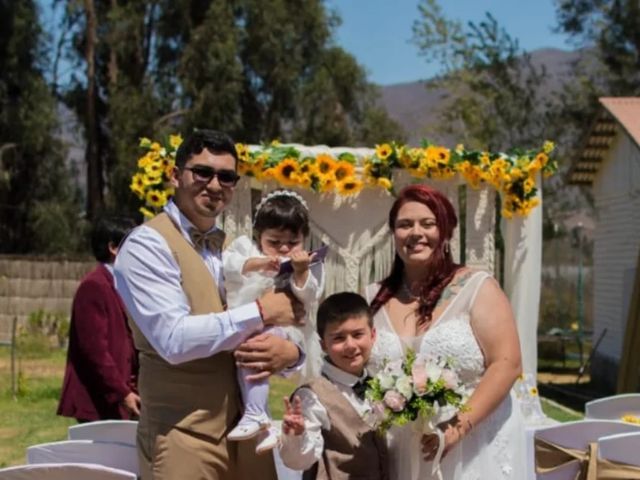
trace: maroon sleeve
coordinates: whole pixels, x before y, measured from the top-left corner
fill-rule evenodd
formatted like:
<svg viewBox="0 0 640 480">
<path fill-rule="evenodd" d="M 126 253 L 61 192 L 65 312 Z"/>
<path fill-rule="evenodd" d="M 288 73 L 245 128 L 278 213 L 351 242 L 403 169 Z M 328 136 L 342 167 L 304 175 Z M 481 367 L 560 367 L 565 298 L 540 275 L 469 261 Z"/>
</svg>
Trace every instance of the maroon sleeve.
<svg viewBox="0 0 640 480">
<path fill-rule="evenodd" d="M 112 294 L 107 287 L 94 279 L 88 279 L 80 284 L 73 301 L 73 327 L 77 342 L 77 359 L 78 373 L 82 375 L 84 383 L 92 385 L 93 391 L 101 394 L 108 403 L 118 403 L 131 391 L 128 385 L 129 378 L 122 378 L 115 361 L 109 349 L 109 327 L 110 323 L 109 312 L 115 309 L 108 309 L 107 302 L 112 301 Z"/>
</svg>

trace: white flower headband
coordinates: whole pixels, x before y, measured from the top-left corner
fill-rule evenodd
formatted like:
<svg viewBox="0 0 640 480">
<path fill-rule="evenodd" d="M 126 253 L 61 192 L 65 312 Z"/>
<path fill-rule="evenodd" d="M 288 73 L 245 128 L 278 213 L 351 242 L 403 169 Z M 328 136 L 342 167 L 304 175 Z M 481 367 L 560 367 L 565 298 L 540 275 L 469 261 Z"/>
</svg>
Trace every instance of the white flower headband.
<svg viewBox="0 0 640 480">
<path fill-rule="evenodd" d="M 309 212 L 309 208 L 303 197 L 296 193 L 292 191 L 286 190 L 277 190 L 270 193 L 263 197 L 257 206 L 254 218 L 253 224 L 255 227 L 256 220 L 260 211 L 265 204 L 270 200 L 274 198 L 281 197 L 290 197 L 294 198 L 301 203 L 304 208 Z"/>
</svg>

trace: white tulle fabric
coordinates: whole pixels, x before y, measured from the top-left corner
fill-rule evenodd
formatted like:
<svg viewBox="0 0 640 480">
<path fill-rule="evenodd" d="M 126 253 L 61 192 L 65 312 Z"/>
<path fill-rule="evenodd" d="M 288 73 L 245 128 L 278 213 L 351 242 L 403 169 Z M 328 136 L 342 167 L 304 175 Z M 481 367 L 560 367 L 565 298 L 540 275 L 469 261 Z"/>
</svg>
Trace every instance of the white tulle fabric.
<svg viewBox="0 0 640 480">
<path fill-rule="evenodd" d="M 374 374 L 380 369 L 385 359 L 403 358 L 408 347 L 418 352 L 453 358 L 459 375 L 471 393 L 479 383 L 485 370 L 483 354 L 476 339 L 470 323 L 470 311 L 477 293 L 482 284 L 491 275 L 481 271 L 475 271 L 457 289 L 441 315 L 427 332 L 420 336 L 403 339 L 396 334 L 384 307 L 376 313 L 374 320 L 378 335 L 369 364 L 369 370 Z M 514 479 L 524 478 L 524 446 L 523 423 L 520 411 L 510 393 L 494 411 L 474 428 L 441 462 L 442 475 L 445 480 Z M 437 478 L 432 472 L 432 464 L 422 461 L 413 463 L 408 455 L 419 455 L 420 434 L 410 425 L 390 430 L 388 437 L 391 460 L 391 478 L 419 480 Z M 370 303 L 379 288 L 379 283 L 367 286 L 366 295 Z"/>
<path fill-rule="evenodd" d="M 223 269 L 228 306 L 231 308 L 252 302 L 275 286 L 275 281 L 273 277 L 256 272 L 244 275 L 242 271 L 244 264 L 248 258 L 264 256 L 250 238 L 246 236 L 241 236 L 233 240 L 223 253 Z M 284 329 L 290 339 L 302 347 L 306 355 L 306 360 L 300 372 L 301 376 L 300 381 L 303 383 L 320 374 L 322 362 L 322 352 L 316 330 L 316 324 L 315 320 L 318 301 L 323 291 L 325 279 L 323 263 L 318 263 L 310 266 L 310 274 L 305 285 L 299 289 L 292 281 L 289 285 L 293 293 L 303 304 L 307 313 L 304 327 L 285 327 Z"/>
</svg>

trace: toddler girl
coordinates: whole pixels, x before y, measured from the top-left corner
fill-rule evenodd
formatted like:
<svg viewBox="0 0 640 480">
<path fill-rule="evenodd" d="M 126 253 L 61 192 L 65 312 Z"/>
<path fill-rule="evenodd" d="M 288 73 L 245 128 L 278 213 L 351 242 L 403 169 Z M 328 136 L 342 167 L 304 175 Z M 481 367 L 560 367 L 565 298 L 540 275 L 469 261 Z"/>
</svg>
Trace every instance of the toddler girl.
<svg viewBox="0 0 640 480">
<path fill-rule="evenodd" d="M 310 313 L 314 308 L 322 292 L 324 281 L 324 270 L 322 262 L 314 262 L 314 255 L 304 250 L 303 243 L 309 232 L 309 212 L 305 201 L 299 194 L 285 190 L 277 190 L 264 197 L 257 207 L 253 227 L 255 242 L 245 236 L 235 239 L 223 253 L 223 268 L 229 309 L 255 300 L 271 288 L 289 288 L 304 305 L 307 317 L 304 327 L 269 328 L 268 333 L 289 338 L 303 345 L 306 355 L 303 376 L 309 377 L 318 373 L 321 360 L 321 351 L 313 317 Z M 260 435 L 256 449 L 259 454 L 277 446 L 277 436 L 272 428 L 267 406 L 269 390 L 268 379 L 249 381 L 246 376 L 256 373 L 246 368 L 237 368 L 238 379 L 245 407 L 244 414 L 238 424 L 227 436 L 228 440 L 241 441 Z M 283 261 L 290 261 L 293 272 L 289 275 L 277 275 Z"/>
</svg>

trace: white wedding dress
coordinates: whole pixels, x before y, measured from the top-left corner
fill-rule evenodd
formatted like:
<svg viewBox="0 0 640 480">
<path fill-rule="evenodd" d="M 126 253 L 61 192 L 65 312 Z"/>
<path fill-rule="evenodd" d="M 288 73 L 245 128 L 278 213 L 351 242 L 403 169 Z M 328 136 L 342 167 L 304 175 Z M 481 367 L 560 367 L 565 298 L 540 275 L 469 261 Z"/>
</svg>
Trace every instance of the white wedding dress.
<svg viewBox="0 0 640 480">
<path fill-rule="evenodd" d="M 484 357 L 470 324 L 470 311 L 480 286 L 490 276 L 486 272 L 474 271 L 464 275 L 467 281 L 460 281 L 457 286 L 450 286 L 452 294 L 441 315 L 423 335 L 406 339 L 398 337 L 383 306 L 374 317 L 377 337 L 368 366 L 370 374 L 378 373 L 386 357 L 392 360 L 404 357 L 407 347 L 417 352 L 452 358 L 460 378 L 471 393 L 478 384 L 485 370 Z M 443 480 L 516 479 L 525 478 L 524 467 L 524 424 L 513 393 L 509 394 L 489 416 L 482 421 L 450 451 L 440 464 Z M 391 479 L 418 480 L 437 478 L 432 472 L 432 463 L 422 460 L 420 445 L 420 435 L 413 424 L 395 427 L 388 432 L 391 467 Z M 379 288 L 379 284 L 372 284 L 366 288 L 367 301 L 371 302 Z M 419 455 L 419 462 L 414 457 Z"/>
</svg>

